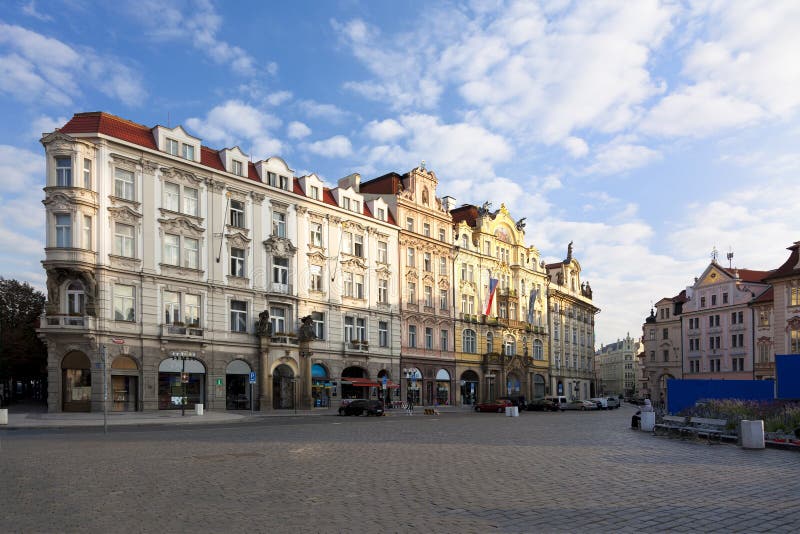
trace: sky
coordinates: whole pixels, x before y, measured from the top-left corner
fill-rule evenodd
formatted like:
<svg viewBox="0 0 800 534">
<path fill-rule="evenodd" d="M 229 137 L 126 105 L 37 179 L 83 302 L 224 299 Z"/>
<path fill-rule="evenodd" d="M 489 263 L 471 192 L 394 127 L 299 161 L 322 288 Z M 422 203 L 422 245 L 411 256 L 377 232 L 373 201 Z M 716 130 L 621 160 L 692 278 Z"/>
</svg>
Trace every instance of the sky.
<svg viewBox="0 0 800 534">
<path fill-rule="evenodd" d="M 219 149 L 238 145 L 256 161 L 278 154 L 300 175 L 315 172 L 330 185 L 354 171 L 368 179 L 392 171 L 404 173 L 423 162 L 439 179 L 438 196 L 451 195 L 460 203 L 504 202 L 515 218 L 527 217 L 526 238 L 548 263 L 565 259 L 570 240 L 600 311 L 596 319 L 597 348 L 630 334 L 636 339 L 654 301 L 677 294 L 705 270 L 716 247 L 723 265 L 732 250 L 734 267 L 767 270 L 781 266 L 800 233 L 796 217 L 800 203 L 800 2 L 793 0 L 679 1 L 399 2 L 348 0 L 275 2 L 190 0 L 150 0 L 99 2 L 82 0 L 4 1 L 0 15 L 0 275 L 44 287 L 44 192 L 44 151 L 38 140 L 78 112 L 102 110 L 148 126 L 180 124 L 207 145 Z"/>
</svg>

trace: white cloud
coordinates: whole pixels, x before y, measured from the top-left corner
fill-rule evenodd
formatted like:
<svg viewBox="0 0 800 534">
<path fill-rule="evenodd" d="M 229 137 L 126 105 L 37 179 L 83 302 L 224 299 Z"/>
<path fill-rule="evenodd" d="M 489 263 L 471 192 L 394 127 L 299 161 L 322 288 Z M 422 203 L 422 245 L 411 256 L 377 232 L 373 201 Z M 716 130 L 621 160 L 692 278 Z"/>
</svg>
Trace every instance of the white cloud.
<svg viewBox="0 0 800 534">
<path fill-rule="evenodd" d="M 581 158 L 585 156 L 589 153 L 589 149 L 587 143 L 582 139 L 574 136 L 570 136 L 564 140 L 563 144 L 565 148 L 568 152 L 573 158 Z"/>
<path fill-rule="evenodd" d="M 220 148 L 238 146 L 245 152 L 253 156 L 255 160 L 281 153 L 284 147 L 282 143 L 271 134 L 271 130 L 281 126 L 281 120 L 254 107 L 237 100 L 230 100 L 211 109 L 205 118 L 191 118 L 186 121 L 186 125 L 197 132 L 204 140 L 220 144 Z"/>
<path fill-rule="evenodd" d="M 283 90 L 268 94 L 265 99 L 267 103 L 273 106 L 278 106 L 286 102 L 291 99 L 293 95 L 290 91 Z"/>
<path fill-rule="evenodd" d="M 616 140 L 598 148 L 594 160 L 585 170 L 585 174 L 596 175 L 606 175 L 619 174 L 629 170 L 644 166 L 663 157 L 659 152 L 642 145 L 631 144 L 624 141 Z"/>
<path fill-rule="evenodd" d="M 340 122 L 349 114 L 335 105 L 319 103 L 312 100 L 302 100 L 297 103 L 301 111 L 311 118 L 325 119 L 332 122 Z"/>
<path fill-rule="evenodd" d="M 52 16 L 39 12 L 36 8 L 36 4 L 34 0 L 32 0 L 26 4 L 23 4 L 22 8 L 22 12 L 29 16 L 33 17 L 41 21 L 48 22 L 53 20 Z"/>
<path fill-rule="evenodd" d="M 308 151 L 318 155 L 331 158 L 336 157 L 345 157 L 352 154 L 352 146 L 350 141 L 346 136 L 338 135 L 327 139 L 310 143 L 305 147 Z"/>
<path fill-rule="evenodd" d="M 387 119 L 382 121 L 373 120 L 366 124 L 365 129 L 365 133 L 374 140 L 380 142 L 385 142 L 392 141 L 404 135 L 406 131 L 404 127 L 394 119 Z"/>
<path fill-rule="evenodd" d="M 312 133 L 311 129 L 305 124 L 301 122 L 297 121 L 293 121 L 288 124 L 287 129 L 287 136 L 292 139 L 301 139 L 306 137 Z"/>
<path fill-rule="evenodd" d="M 125 65 L 120 58 L 103 55 L 89 47 L 74 48 L 56 39 L 44 36 L 25 28 L 0 23 L 0 91 L 9 94 L 16 99 L 28 103 L 44 103 L 64 106 L 69 105 L 86 90 L 95 89 L 128 105 L 139 105 L 146 95 L 139 73 Z"/>
</svg>

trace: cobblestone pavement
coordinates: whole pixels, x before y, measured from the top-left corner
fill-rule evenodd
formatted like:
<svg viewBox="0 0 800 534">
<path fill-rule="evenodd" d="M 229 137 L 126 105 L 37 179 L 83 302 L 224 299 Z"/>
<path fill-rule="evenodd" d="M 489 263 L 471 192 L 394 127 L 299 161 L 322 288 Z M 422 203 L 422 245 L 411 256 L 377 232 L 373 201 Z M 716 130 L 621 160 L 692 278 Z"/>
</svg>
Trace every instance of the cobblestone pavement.
<svg viewBox="0 0 800 534">
<path fill-rule="evenodd" d="M 524 413 L 516 419 L 497 414 L 451 413 L 437 417 L 394 415 L 381 418 L 287 417 L 221 425 L 149 428 L 116 428 L 106 436 L 96 429 L 0 431 L 0 532 L 491 532 L 797 532 L 800 521 L 800 454 L 779 450 L 744 450 L 733 444 L 713 444 L 658 437 L 628 429 L 631 407 L 605 412 Z"/>
</svg>

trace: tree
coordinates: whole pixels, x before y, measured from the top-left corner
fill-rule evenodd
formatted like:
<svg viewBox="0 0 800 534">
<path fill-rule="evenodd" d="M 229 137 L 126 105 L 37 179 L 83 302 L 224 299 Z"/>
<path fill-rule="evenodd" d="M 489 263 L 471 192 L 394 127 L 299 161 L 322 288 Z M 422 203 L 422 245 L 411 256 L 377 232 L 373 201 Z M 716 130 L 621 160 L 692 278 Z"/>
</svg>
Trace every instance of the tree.
<svg viewBox="0 0 800 534">
<path fill-rule="evenodd" d="M 21 283 L 16 280 L 7 280 L 0 276 L 0 381 L 15 377 L 26 378 L 41 377 L 46 374 L 47 362 L 47 349 L 36 334 L 39 318 L 44 309 L 45 296 L 26 282 Z"/>
</svg>

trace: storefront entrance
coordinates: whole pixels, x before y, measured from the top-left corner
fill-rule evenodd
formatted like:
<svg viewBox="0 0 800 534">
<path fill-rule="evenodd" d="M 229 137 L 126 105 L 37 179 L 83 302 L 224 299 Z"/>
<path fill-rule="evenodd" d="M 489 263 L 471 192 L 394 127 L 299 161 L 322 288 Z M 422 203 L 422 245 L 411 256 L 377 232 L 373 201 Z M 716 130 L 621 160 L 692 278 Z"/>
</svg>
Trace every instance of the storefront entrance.
<svg viewBox="0 0 800 534">
<path fill-rule="evenodd" d="M 460 384 L 461 386 L 461 401 L 463 405 L 473 405 L 477 402 L 478 396 L 478 392 L 479 376 L 473 371 L 465 371 L 461 376 Z"/>
<path fill-rule="evenodd" d="M 533 394 L 534 398 L 543 398 L 545 395 L 545 379 L 542 375 L 536 374 L 533 378 Z"/>
<path fill-rule="evenodd" d="M 120 355 L 115 358 L 111 367 L 111 388 L 112 410 L 116 412 L 133 411 L 138 411 L 138 386 L 139 382 L 138 377 L 139 372 L 137 362 L 128 356 Z"/>
<path fill-rule="evenodd" d="M 413 405 L 421 405 L 421 395 L 422 373 L 416 368 L 411 368 L 406 370 L 406 402 L 407 402 Z"/>
<path fill-rule="evenodd" d="M 329 380 L 327 368 L 320 364 L 313 364 L 311 369 L 312 375 L 312 390 L 313 406 L 316 408 L 328 408 L 330 404 L 331 391 L 332 385 Z"/>
<path fill-rule="evenodd" d="M 450 375 L 446 369 L 440 369 L 436 375 L 436 405 L 450 405 Z"/>
<path fill-rule="evenodd" d="M 376 382 L 369 381 L 366 372 L 363 368 L 354 366 L 343 369 L 341 380 L 342 388 L 342 399 L 357 399 L 362 398 L 366 399 L 370 398 L 370 394 L 371 388 L 377 386 Z"/>
<path fill-rule="evenodd" d="M 251 369 L 248 363 L 241 360 L 234 360 L 226 367 L 226 410 L 243 410 L 250 409 L 250 395 L 249 376 Z"/>
<path fill-rule="evenodd" d="M 273 409 L 293 409 L 295 405 L 295 385 L 294 374 L 291 368 L 287 365 L 281 363 L 273 372 Z"/>
<path fill-rule="evenodd" d="M 91 366 L 89 358 L 83 353 L 78 351 L 72 351 L 65 356 L 62 361 L 62 411 L 67 412 L 91 412 Z"/>
<path fill-rule="evenodd" d="M 184 362 L 177 359 L 169 358 L 162 361 L 159 367 L 159 383 L 158 387 L 159 409 L 164 410 L 174 409 L 179 410 L 182 404 L 188 409 L 194 409 L 195 404 L 205 404 L 205 367 L 200 361 L 188 359 Z M 184 384 L 181 380 L 182 371 L 188 374 L 188 382 Z"/>
</svg>

